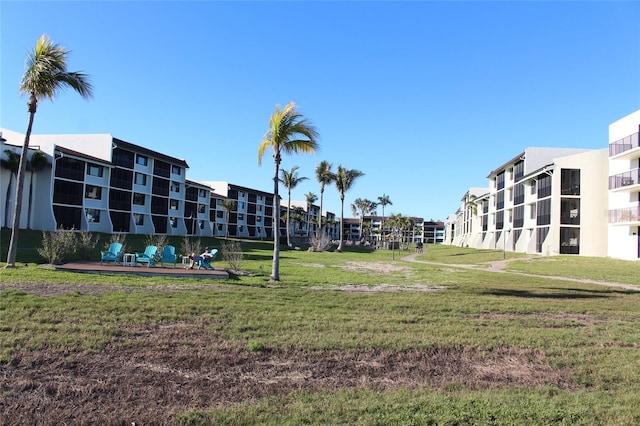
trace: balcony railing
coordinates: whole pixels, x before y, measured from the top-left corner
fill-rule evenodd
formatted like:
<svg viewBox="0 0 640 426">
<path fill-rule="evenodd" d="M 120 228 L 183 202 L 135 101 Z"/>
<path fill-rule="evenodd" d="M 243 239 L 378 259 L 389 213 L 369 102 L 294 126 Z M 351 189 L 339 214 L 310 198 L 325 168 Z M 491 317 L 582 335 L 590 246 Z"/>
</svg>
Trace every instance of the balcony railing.
<svg viewBox="0 0 640 426">
<path fill-rule="evenodd" d="M 631 207 L 612 210 L 609 210 L 609 223 L 613 224 L 617 223 L 621 223 L 640 222 L 640 206 L 634 206 L 636 207 Z"/>
<path fill-rule="evenodd" d="M 640 169 L 635 169 L 630 171 L 622 173 L 609 177 L 609 189 L 615 189 L 633 185 L 636 185 L 640 183 Z"/>
<path fill-rule="evenodd" d="M 631 135 L 619 140 L 609 144 L 609 156 L 612 157 L 630 150 L 639 147 L 639 133 L 635 133 Z"/>
</svg>

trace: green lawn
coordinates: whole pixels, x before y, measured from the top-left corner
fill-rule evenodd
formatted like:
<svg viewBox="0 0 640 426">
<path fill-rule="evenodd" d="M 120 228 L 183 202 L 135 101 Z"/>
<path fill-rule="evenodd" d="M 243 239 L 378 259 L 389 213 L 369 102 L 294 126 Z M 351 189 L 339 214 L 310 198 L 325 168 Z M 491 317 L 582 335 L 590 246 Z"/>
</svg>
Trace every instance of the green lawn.
<svg viewBox="0 0 640 426">
<path fill-rule="evenodd" d="M 292 388 L 288 392 L 184 411 L 175 415 L 175 424 L 348 424 L 377 425 L 400 424 L 494 425 L 533 424 L 631 425 L 640 423 L 640 291 L 544 278 L 544 274 L 638 284 L 640 263 L 570 257 L 524 259 L 508 252 L 509 270 L 536 273 L 539 277 L 486 271 L 481 265 L 505 256 L 501 251 L 485 251 L 433 245 L 417 258 L 434 264 L 402 261 L 401 257 L 412 253 L 381 251 L 330 253 L 282 250 L 280 284 L 269 283 L 272 250 L 269 242 L 245 242 L 243 269 L 253 274 L 225 281 L 64 273 L 37 266 L 35 257 L 27 257 L 28 266 L 2 271 L 0 279 L 0 365 L 28 369 L 38 365 L 38 355 L 46 350 L 69 359 L 80 354 L 102 354 L 115 345 L 144 345 L 139 332 L 180 324 L 192 325 L 198 338 L 181 337 L 180 346 L 192 348 L 194 356 L 212 348 L 201 341 L 215 338 L 231 350 L 268 357 L 293 352 L 321 358 L 323 353 L 338 357 L 372 357 L 379 352 L 400 357 L 421 354 L 425 370 L 433 362 L 434 377 L 455 376 L 459 369 L 484 380 L 422 381 L 396 386 L 367 386 Z M 26 235 L 24 247 L 37 247 L 37 235 Z M 472 269 L 455 266 L 464 263 L 481 266 Z M 3 382 L 3 397 L 13 396 Z"/>
</svg>

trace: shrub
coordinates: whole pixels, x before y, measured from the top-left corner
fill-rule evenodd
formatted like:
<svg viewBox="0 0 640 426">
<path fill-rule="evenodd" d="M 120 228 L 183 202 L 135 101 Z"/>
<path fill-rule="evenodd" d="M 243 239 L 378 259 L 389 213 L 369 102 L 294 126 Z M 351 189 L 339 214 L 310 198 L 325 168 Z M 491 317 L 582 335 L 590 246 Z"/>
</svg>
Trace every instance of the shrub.
<svg viewBox="0 0 640 426">
<path fill-rule="evenodd" d="M 94 250 L 98 242 L 98 236 L 95 236 L 91 233 L 85 230 L 82 230 L 77 233 L 77 248 L 78 258 L 82 260 L 90 260 Z"/>
<path fill-rule="evenodd" d="M 201 243 L 200 239 L 192 239 L 188 237 L 184 237 L 180 248 L 182 255 L 188 256 L 192 253 L 201 254 Z"/>
<path fill-rule="evenodd" d="M 228 262 L 231 270 L 236 271 L 241 271 L 241 266 L 244 260 L 244 254 L 242 250 L 241 244 L 237 241 L 231 241 L 227 240 L 222 242 L 221 248 L 223 259 Z"/>
<path fill-rule="evenodd" d="M 42 240 L 42 247 L 37 250 L 39 255 L 51 264 L 58 264 L 68 260 L 70 256 L 76 252 L 78 244 L 75 234 L 73 230 L 64 230 L 62 227 L 55 231 L 43 231 Z"/>
<path fill-rule="evenodd" d="M 330 239 L 328 235 L 324 232 L 317 231 L 314 236 L 310 238 L 310 245 L 309 249 L 312 251 L 321 252 L 327 250 L 332 244 Z"/>
</svg>

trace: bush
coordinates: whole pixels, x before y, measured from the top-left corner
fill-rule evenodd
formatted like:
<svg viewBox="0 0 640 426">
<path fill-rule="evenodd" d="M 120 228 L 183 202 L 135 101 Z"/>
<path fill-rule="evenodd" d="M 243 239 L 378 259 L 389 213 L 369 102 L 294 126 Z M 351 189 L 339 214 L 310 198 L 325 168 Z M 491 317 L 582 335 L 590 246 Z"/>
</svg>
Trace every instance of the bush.
<svg viewBox="0 0 640 426">
<path fill-rule="evenodd" d="M 180 248 L 181 250 L 181 254 L 185 256 L 191 255 L 192 253 L 201 254 L 201 242 L 199 238 L 194 240 L 188 237 L 184 237 Z"/>
<path fill-rule="evenodd" d="M 223 259 L 228 262 L 231 270 L 234 271 L 241 271 L 241 266 L 244 260 L 244 254 L 240 243 L 236 241 L 231 241 L 227 240 L 222 242 L 221 248 Z"/>
<path fill-rule="evenodd" d="M 85 230 L 82 230 L 77 233 L 77 248 L 78 258 L 81 260 L 91 260 L 92 255 L 96 246 L 98 242 L 99 237 L 95 236 L 91 233 Z"/>
<path fill-rule="evenodd" d="M 310 245 L 309 250 L 319 252 L 325 251 L 332 245 L 331 241 L 328 235 L 324 232 L 317 231 L 310 241 Z"/>
<path fill-rule="evenodd" d="M 76 252 L 78 247 L 78 241 L 77 241 L 74 230 L 64 230 L 62 227 L 55 231 L 43 231 L 42 240 L 42 247 L 37 250 L 39 255 L 45 259 L 50 264 L 58 264 L 68 260 L 70 256 Z"/>
</svg>

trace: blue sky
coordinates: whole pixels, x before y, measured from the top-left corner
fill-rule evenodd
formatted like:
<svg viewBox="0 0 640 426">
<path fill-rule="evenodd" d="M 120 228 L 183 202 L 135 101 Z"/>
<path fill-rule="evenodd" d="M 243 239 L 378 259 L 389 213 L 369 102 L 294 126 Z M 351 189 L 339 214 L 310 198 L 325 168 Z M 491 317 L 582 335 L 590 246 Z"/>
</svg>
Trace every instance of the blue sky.
<svg viewBox="0 0 640 426">
<path fill-rule="evenodd" d="M 640 108 L 640 2 L 486 2 L 384 1 L 180 2 L 126 1 L 17 2 L 0 0 L 0 126 L 24 133 L 27 123 L 26 99 L 17 92 L 26 56 L 42 33 L 71 51 L 67 68 L 89 74 L 96 91 L 89 102 L 68 91 L 52 102 L 40 102 L 33 133 L 104 133 L 188 161 L 188 178 L 196 180 L 223 180 L 265 191 L 272 191 L 273 164 L 270 150 L 258 167 L 257 149 L 275 106 L 295 100 L 301 113 L 318 127 L 321 149 L 314 155 L 285 156 L 281 167 L 300 166 L 299 175 L 309 177 L 293 190 L 292 199 L 303 200 L 308 191 L 320 194 L 314 166 L 322 160 L 365 172 L 345 198 L 345 217 L 352 217 L 349 205 L 358 197 L 374 200 L 386 193 L 394 204 L 385 208 L 385 215 L 392 213 L 444 220 L 459 207 L 461 198 L 470 187 L 487 186 L 487 173 L 530 146 L 569 147 L 601 149 L 608 145 L 608 124 Z M 325 191 L 324 207 L 340 215 L 340 199 L 332 186 Z"/>
</svg>

